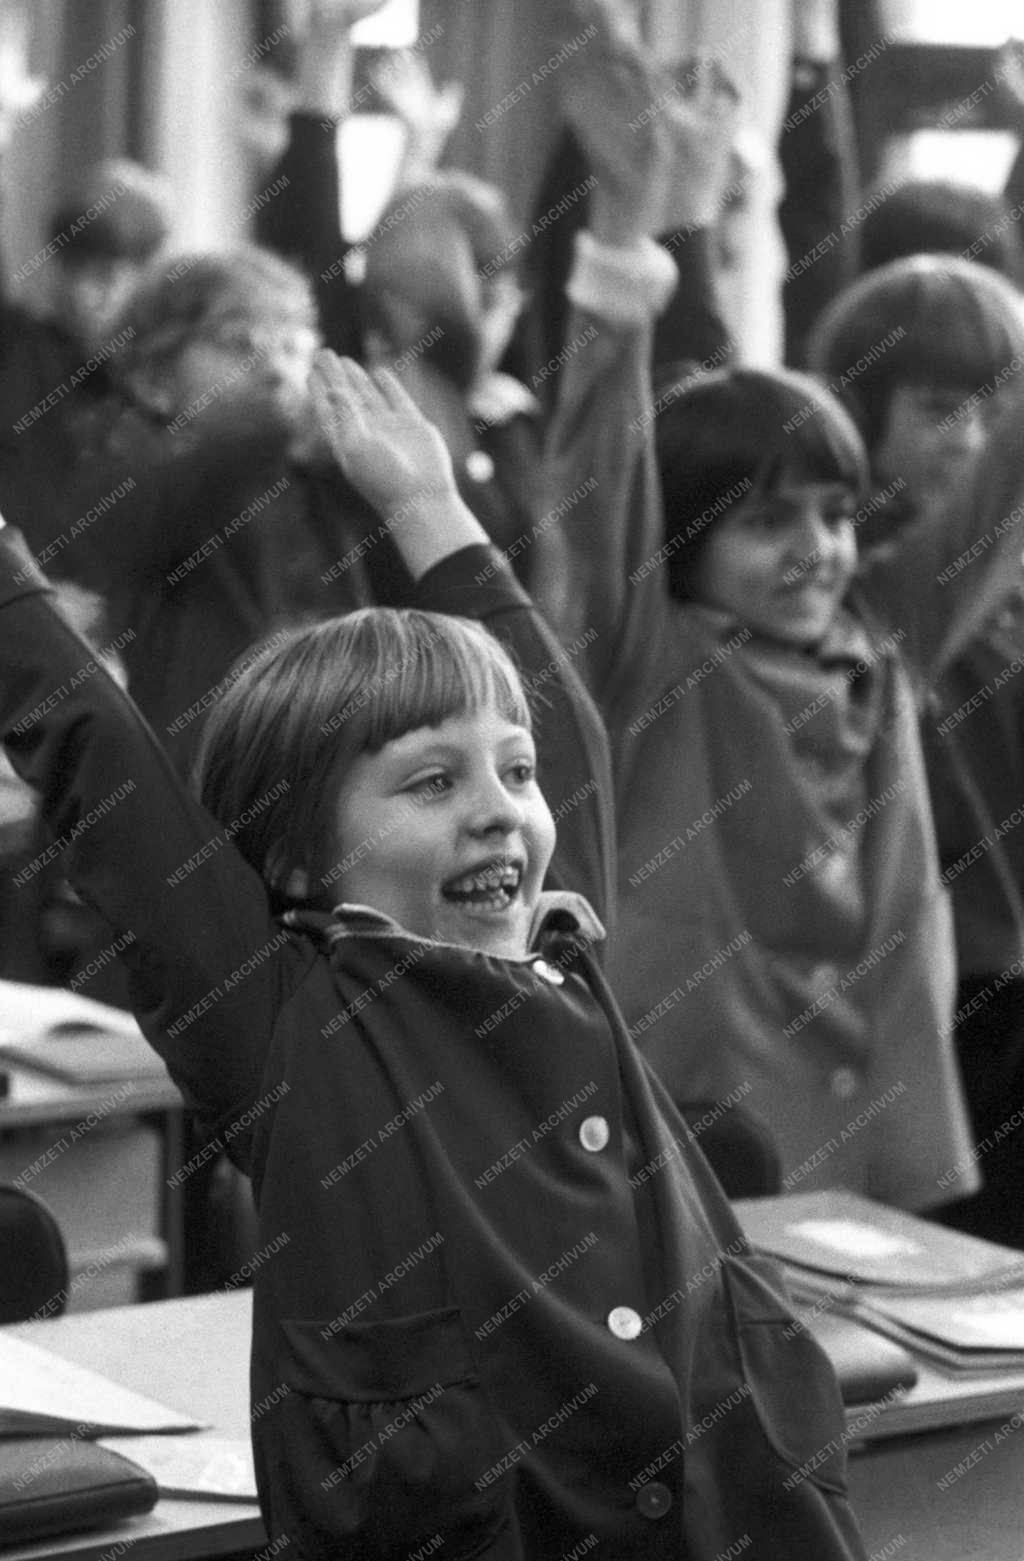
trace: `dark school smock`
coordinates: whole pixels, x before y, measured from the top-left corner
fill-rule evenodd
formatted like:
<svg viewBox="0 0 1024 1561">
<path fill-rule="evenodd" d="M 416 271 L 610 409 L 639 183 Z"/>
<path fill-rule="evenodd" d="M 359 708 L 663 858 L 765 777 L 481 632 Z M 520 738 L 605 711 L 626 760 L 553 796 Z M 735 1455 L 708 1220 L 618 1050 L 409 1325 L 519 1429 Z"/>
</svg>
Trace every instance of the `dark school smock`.
<svg viewBox="0 0 1024 1561">
<path fill-rule="evenodd" d="M 264 884 L 185 790 L 146 724 L 102 670 L 73 684 L 83 646 L 41 598 L 39 577 L 5 533 L 0 536 L 0 727 L 20 772 L 43 789 L 50 826 L 68 844 L 74 880 L 119 932 L 126 931 L 139 1022 L 211 1132 L 252 1174 L 261 1223 L 254 1257 L 253 1424 L 261 1503 L 271 1543 L 286 1536 L 305 1561 L 390 1561 L 433 1545 L 451 1558 L 556 1561 L 585 1545 L 623 1561 L 712 1561 L 736 1545 L 757 1561 L 863 1558 L 844 1490 L 844 1427 L 833 1374 L 818 1348 L 793 1320 L 772 1265 L 751 1256 L 720 1191 L 682 1122 L 630 1042 L 593 957 L 594 921 L 577 899 L 543 899 L 532 957 L 517 962 L 411 937 L 374 912 L 294 913 L 282 926 L 269 915 Z M 553 777 L 570 795 L 590 773 L 588 702 L 565 665 L 547 689 L 565 730 L 552 749 Z M 499 565 L 476 605 L 511 634 L 528 675 L 547 664 L 547 636 Z M 477 572 L 495 556 L 475 548 L 459 558 Z"/>
</svg>

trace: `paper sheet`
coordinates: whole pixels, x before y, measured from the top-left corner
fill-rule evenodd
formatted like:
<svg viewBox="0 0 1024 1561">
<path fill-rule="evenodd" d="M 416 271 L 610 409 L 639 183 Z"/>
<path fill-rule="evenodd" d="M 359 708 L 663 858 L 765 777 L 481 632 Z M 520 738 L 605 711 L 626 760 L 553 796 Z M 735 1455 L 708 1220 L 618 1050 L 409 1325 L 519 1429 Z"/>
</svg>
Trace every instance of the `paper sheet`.
<svg viewBox="0 0 1024 1561">
<path fill-rule="evenodd" d="M 0 1330 L 0 1434 L 66 1429 L 82 1436 L 97 1436 L 102 1432 L 157 1432 L 194 1430 L 200 1423 L 82 1367 Z"/>
<path fill-rule="evenodd" d="M 129 1437 L 103 1438 L 103 1445 L 129 1458 L 144 1468 L 153 1476 L 163 1496 L 208 1496 L 228 1500 L 255 1501 L 257 1497 L 252 1451 L 248 1441 L 201 1433 L 191 1437 Z"/>
</svg>

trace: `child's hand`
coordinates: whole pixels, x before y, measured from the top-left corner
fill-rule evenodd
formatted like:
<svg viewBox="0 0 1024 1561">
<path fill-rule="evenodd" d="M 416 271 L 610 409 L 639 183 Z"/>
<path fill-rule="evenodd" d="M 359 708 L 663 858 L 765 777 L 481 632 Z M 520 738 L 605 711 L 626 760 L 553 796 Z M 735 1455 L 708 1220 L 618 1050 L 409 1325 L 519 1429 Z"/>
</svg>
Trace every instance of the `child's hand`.
<svg viewBox="0 0 1024 1561">
<path fill-rule="evenodd" d="M 621 45 L 633 46 L 642 45 L 642 35 L 637 0 L 564 0 L 564 16 L 561 20 L 562 29 L 570 34 L 593 23 L 600 29 L 601 33 Z"/>
<path fill-rule="evenodd" d="M 305 113 L 341 118 L 348 112 L 354 54 L 350 33 L 355 24 L 380 10 L 386 0 L 288 0 L 287 24 L 298 43 L 295 80 L 298 104 Z"/>
<path fill-rule="evenodd" d="M 312 400 L 325 438 L 346 477 L 378 512 L 385 516 L 421 501 L 440 499 L 447 502 L 458 496 L 449 454 L 440 433 L 424 416 L 393 374 L 380 368 L 369 375 L 352 360 L 325 350 L 318 352 L 310 380 Z"/>
<path fill-rule="evenodd" d="M 559 74 L 565 114 L 586 152 L 599 184 L 594 196 L 592 225 L 596 237 L 608 243 L 630 245 L 645 235 L 658 232 L 662 221 L 669 168 L 669 141 L 662 109 L 673 85 L 642 43 L 631 24 L 632 12 L 605 0 L 589 0 L 585 8 L 577 1 L 577 10 L 598 31 Z"/>
<path fill-rule="evenodd" d="M 298 106 L 299 98 L 292 82 L 288 81 L 274 68 L 259 65 L 245 73 L 239 93 L 240 122 L 239 127 L 242 141 L 259 160 L 260 166 L 269 170 L 284 153 L 289 141 L 288 119 Z"/>
<path fill-rule="evenodd" d="M 671 145 L 671 170 L 661 231 L 671 233 L 688 225 L 709 227 L 720 214 L 735 165 L 734 146 L 739 120 L 740 99 L 738 91 L 716 60 L 696 58 L 677 73 L 676 90 L 665 106 L 665 121 Z"/>
<path fill-rule="evenodd" d="M 370 79 L 388 108 L 400 119 L 416 152 L 417 166 L 429 170 L 435 168 L 445 147 L 460 119 L 465 91 L 460 83 L 450 81 L 440 88 L 435 85 L 426 61 L 410 49 L 395 53 L 388 61 L 377 66 L 371 73 Z"/>
</svg>

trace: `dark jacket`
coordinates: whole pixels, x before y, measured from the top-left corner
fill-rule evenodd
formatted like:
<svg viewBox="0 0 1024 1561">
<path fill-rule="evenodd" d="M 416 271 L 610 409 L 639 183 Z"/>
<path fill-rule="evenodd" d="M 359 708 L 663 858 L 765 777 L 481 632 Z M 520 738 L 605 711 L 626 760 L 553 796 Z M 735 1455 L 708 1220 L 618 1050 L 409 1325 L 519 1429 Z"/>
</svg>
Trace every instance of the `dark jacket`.
<svg viewBox="0 0 1024 1561">
<path fill-rule="evenodd" d="M 39 581 L 8 532 L 0 536 L 0 643 L 3 731 L 17 768 L 44 789 L 51 828 L 70 839 L 74 879 L 117 929 L 131 927 L 134 996 L 140 1023 L 218 1139 L 252 1175 L 260 1213 L 260 1246 L 254 1255 L 253 1430 L 263 1509 L 271 1541 L 285 1534 L 302 1557 L 390 1560 L 439 1549 L 452 1560 L 547 1561 L 596 1549 L 618 1561 L 712 1561 L 736 1545 L 754 1561 L 821 1561 L 863 1555 L 844 1495 L 844 1441 L 838 1391 L 823 1355 L 804 1330 L 790 1330 L 788 1305 L 772 1265 L 752 1256 L 690 1134 L 632 1045 L 590 952 L 595 920 L 575 898 L 544 901 L 534 958 L 517 962 L 414 938 L 373 911 L 269 915 L 263 883 L 182 787 L 134 708 L 101 671 L 76 682 L 83 647 L 39 597 Z M 528 679 L 550 661 L 553 642 L 494 554 L 470 548 L 420 582 L 417 605 L 471 612 L 511 639 Z M 569 797 L 580 780 L 607 772 L 595 712 L 565 661 L 547 687 L 540 736 L 548 795 Z M 565 818 L 605 813 L 611 801 L 603 783 Z"/>
</svg>

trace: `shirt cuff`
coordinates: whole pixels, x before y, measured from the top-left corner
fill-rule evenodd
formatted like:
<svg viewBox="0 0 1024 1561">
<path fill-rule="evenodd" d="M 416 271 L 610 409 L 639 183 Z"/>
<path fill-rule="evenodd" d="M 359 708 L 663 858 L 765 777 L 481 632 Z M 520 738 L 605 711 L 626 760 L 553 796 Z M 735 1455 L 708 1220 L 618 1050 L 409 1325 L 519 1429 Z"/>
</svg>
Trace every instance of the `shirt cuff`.
<svg viewBox="0 0 1024 1561">
<path fill-rule="evenodd" d="M 644 237 L 628 248 L 605 245 L 585 231 L 577 234 L 575 260 L 566 292 L 571 302 L 578 307 L 621 326 L 645 324 L 664 309 L 676 285 L 676 270 L 669 256 L 652 238 Z"/>
</svg>

